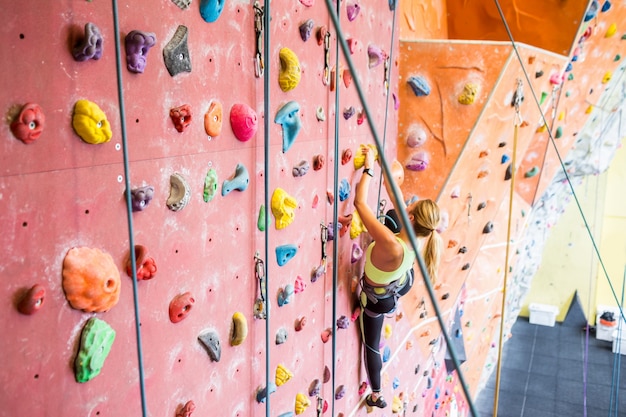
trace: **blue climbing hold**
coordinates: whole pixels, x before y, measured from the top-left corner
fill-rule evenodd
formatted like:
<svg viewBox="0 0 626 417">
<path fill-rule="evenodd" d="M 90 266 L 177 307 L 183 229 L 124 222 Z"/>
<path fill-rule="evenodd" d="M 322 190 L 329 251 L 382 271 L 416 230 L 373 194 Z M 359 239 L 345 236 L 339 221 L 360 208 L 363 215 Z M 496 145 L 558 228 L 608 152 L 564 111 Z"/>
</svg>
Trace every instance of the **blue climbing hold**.
<svg viewBox="0 0 626 417">
<path fill-rule="evenodd" d="M 349 197 L 351 189 L 350 185 L 347 180 L 348 179 L 342 179 L 339 186 L 338 192 L 340 201 L 344 201 Z"/>
<path fill-rule="evenodd" d="M 390 358 L 391 354 L 391 350 L 390 350 L 389 346 L 385 346 L 382 357 L 383 362 L 387 362 Z"/>
<path fill-rule="evenodd" d="M 243 164 L 237 164 L 234 176 L 230 179 L 224 181 L 222 187 L 221 195 L 225 196 L 233 190 L 244 191 L 247 189 L 249 182 L 249 176 L 248 172 L 246 168 Z"/>
<path fill-rule="evenodd" d="M 263 388 L 258 390 L 256 394 L 256 399 L 258 403 L 264 403 L 267 396 L 270 394 L 274 393 L 276 390 L 276 385 L 273 383 L 269 383 L 268 387 Z"/>
<path fill-rule="evenodd" d="M 222 12 L 224 6 L 225 0 L 200 0 L 200 12 L 201 16 L 205 21 L 209 23 L 214 22 L 218 19 Z"/>
<path fill-rule="evenodd" d="M 503 154 L 501 158 L 501 163 L 503 164 L 509 161 L 510 159 L 510 158 L 507 154 Z"/>
<path fill-rule="evenodd" d="M 293 144 L 302 126 L 301 119 L 299 116 L 300 106 L 296 101 L 290 101 L 281 107 L 275 117 L 274 122 L 282 126 L 283 138 L 283 144 L 282 149 L 283 153 L 287 152 Z"/>
<path fill-rule="evenodd" d="M 395 377 L 392 383 L 393 389 L 397 389 L 399 387 L 400 383 L 399 378 L 397 377 Z"/>
<path fill-rule="evenodd" d="M 428 96 L 430 93 L 430 86 L 424 78 L 420 76 L 410 76 L 407 82 L 413 91 L 416 96 Z"/>
<path fill-rule="evenodd" d="M 593 1 L 589 7 L 584 17 L 584 22 L 587 22 L 596 17 L 597 12 L 599 7 L 599 4 L 597 0 L 593 0 Z"/>
<path fill-rule="evenodd" d="M 296 255 L 297 251 L 297 246 L 294 244 L 284 244 L 286 245 L 277 246 L 275 250 L 277 259 L 278 266 L 283 266 Z"/>
<path fill-rule="evenodd" d="M 601 12 L 605 12 L 609 10 L 611 8 L 611 4 L 609 0 L 606 0 L 603 5 L 601 9 Z"/>
<path fill-rule="evenodd" d="M 294 286 L 291 284 L 287 284 L 284 289 L 280 290 L 277 299 L 278 306 L 281 307 L 286 304 L 288 304 L 291 300 L 294 293 Z"/>
</svg>

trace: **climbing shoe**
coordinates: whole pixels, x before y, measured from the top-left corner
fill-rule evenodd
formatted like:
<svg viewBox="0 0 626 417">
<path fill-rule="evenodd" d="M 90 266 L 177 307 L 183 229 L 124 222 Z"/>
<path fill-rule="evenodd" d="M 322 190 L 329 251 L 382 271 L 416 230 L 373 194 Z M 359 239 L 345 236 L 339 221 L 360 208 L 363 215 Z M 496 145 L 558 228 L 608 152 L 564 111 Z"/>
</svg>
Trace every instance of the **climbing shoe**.
<svg viewBox="0 0 626 417">
<path fill-rule="evenodd" d="M 379 396 L 377 400 L 375 401 L 374 402 L 370 393 L 366 398 L 366 404 L 370 407 L 386 408 L 387 404 L 382 396 Z"/>
</svg>

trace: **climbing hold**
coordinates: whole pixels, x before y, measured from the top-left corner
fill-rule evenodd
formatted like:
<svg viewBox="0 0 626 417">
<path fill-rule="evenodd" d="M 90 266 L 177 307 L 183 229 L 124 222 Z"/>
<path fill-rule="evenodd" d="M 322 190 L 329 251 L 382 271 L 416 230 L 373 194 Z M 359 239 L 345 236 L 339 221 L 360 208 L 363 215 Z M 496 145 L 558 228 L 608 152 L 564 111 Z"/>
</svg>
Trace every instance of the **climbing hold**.
<svg viewBox="0 0 626 417">
<path fill-rule="evenodd" d="M 287 284 L 284 289 L 280 289 L 277 298 L 277 302 L 279 307 L 281 307 L 286 304 L 289 304 L 293 296 L 294 292 L 294 286 L 291 284 Z"/>
<path fill-rule="evenodd" d="M 354 21 L 358 15 L 360 11 L 360 6 L 357 2 L 353 0 L 349 0 L 346 6 L 347 17 L 350 22 Z"/>
<path fill-rule="evenodd" d="M 348 180 L 344 178 L 340 182 L 338 191 L 339 193 L 339 197 L 340 201 L 344 201 L 349 197 L 351 190 L 350 184 L 349 184 Z"/>
<path fill-rule="evenodd" d="M 526 178 L 530 178 L 533 177 L 539 173 L 539 168 L 536 166 L 534 166 L 524 174 L 525 179 Z"/>
<path fill-rule="evenodd" d="M 328 29 L 324 26 L 319 26 L 316 32 L 316 36 L 317 44 L 321 46 L 322 44 L 323 46 L 324 42 L 327 32 L 328 34 Z"/>
<path fill-rule="evenodd" d="M 351 55 L 354 54 L 355 49 L 357 44 L 357 41 L 353 38 L 349 38 L 345 40 L 348 46 L 349 51 Z"/>
<path fill-rule="evenodd" d="M 190 105 L 185 104 L 180 106 L 170 109 L 170 117 L 175 127 L 178 132 L 184 132 L 190 124 L 192 120 L 192 116 L 191 109 Z"/>
<path fill-rule="evenodd" d="M 311 272 L 311 282 L 314 283 L 325 274 L 325 266 L 322 264 L 318 266 L 313 268 Z"/>
<path fill-rule="evenodd" d="M 103 51 L 103 38 L 99 29 L 94 23 L 89 22 L 85 24 L 84 31 L 84 37 L 73 47 L 72 54 L 74 59 L 79 62 L 86 61 L 91 59 L 98 60 L 101 58 Z"/>
<path fill-rule="evenodd" d="M 96 248 L 79 247 L 70 249 L 64 258 L 62 274 L 63 278 L 62 285 L 67 300 L 72 308 L 88 312 L 105 312 L 118 303 L 121 288 L 119 271 L 111 255 Z"/>
<path fill-rule="evenodd" d="M 387 55 L 381 48 L 374 44 L 370 44 L 367 51 L 368 55 L 368 66 L 370 69 L 375 67 L 379 65 L 387 59 Z"/>
<path fill-rule="evenodd" d="M 274 122 L 281 125 L 282 129 L 283 141 L 282 149 L 283 153 L 287 152 L 293 144 L 302 126 L 300 115 L 299 117 L 300 105 L 295 101 L 290 101 L 281 107 L 275 117 Z"/>
<path fill-rule="evenodd" d="M 611 4 L 609 0 L 605 0 L 602 6 L 601 11 L 601 12 L 605 12 L 609 10 L 611 8 Z"/>
<path fill-rule="evenodd" d="M 131 190 L 131 206 L 133 212 L 139 211 L 143 211 L 145 209 L 152 199 L 154 194 L 154 187 L 150 186 L 145 186 L 137 188 Z"/>
<path fill-rule="evenodd" d="M 477 174 L 477 178 L 483 178 L 489 175 L 490 172 L 489 169 L 485 169 L 478 172 L 480 173 Z"/>
<path fill-rule="evenodd" d="M 278 364 L 276 369 L 275 378 L 275 383 L 277 387 L 279 387 L 283 385 L 283 384 L 287 382 L 294 376 L 293 373 L 282 364 Z"/>
<path fill-rule="evenodd" d="M 176 413 L 176 417 L 191 417 L 192 413 L 194 412 L 196 407 L 194 402 L 190 400 L 190 401 L 186 402 L 184 406 Z"/>
<path fill-rule="evenodd" d="M 374 152 L 374 159 L 378 159 L 378 150 L 374 144 L 360 144 L 359 149 L 356 155 L 353 160 L 354 169 L 357 170 L 363 167 L 365 160 L 365 156 L 363 152 L 366 147 L 368 147 L 370 152 Z"/>
<path fill-rule="evenodd" d="M 126 35 L 125 40 L 126 63 L 128 71 L 135 73 L 143 73 L 147 64 L 147 55 L 149 51 L 156 43 L 156 33 L 133 30 Z"/>
<path fill-rule="evenodd" d="M 304 22 L 300 24 L 299 29 L 300 36 L 303 41 L 306 42 L 310 37 L 311 36 L 314 25 L 314 21 L 311 19 L 309 19 Z"/>
<path fill-rule="evenodd" d="M 584 22 L 587 22 L 591 20 L 596 16 L 599 6 L 599 4 L 597 0 L 593 0 L 589 6 L 589 7 L 584 16 Z"/>
<path fill-rule="evenodd" d="M 211 23 L 216 21 L 220 16 L 224 7 L 225 0 L 200 0 L 200 12 L 201 16 L 207 23 Z"/>
<path fill-rule="evenodd" d="M 303 413 L 310 404 L 310 402 L 308 398 L 303 393 L 299 393 L 296 395 L 295 404 L 295 411 L 296 415 L 299 415 Z"/>
<path fill-rule="evenodd" d="M 504 180 L 507 181 L 511 179 L 512 175 L 512 166 L 513 165 L 509 164 L 506 169 L 505 174 Z"/>
<path fill-rule="evenodd" d="M 299 84 L 301 77 L 301 71 L 298 58 L 292 50 L 286 47 L 282 47 L 279 52 L 280 65 L 279 76 L 279 84 L 282 91 L 287 92 L 293 90 Z"/>
<path fill-rule="evenodd" d="M 286 244 L 275 247 L 275 251 L 278 265 L 283 266 L 296 255 L 297 251 L 297 246 L 294 244 Z"/>
<path fill-rule="evenodd" d="M 320 154 L 313 156 L 313 167 L 314 171 L 318 171 L 322 169 L 323 168 L 325 163 L 325 159 L 324 155 Z"/>
<path fill-rule="evenodd" d="M 174 297 L 171 301 L 169 307 L 169 315 L 171 323 L 177 323 L 185 319 L 190 312 L 195 302 L 193 295 L 189 292 L 185 292 Z"/>
<path fill-rule="evenodd" d="M 157 271 L 157 267 L 154 258 L 147 256 L 147 248 L 142 245 L 135 245 L 134 250 L 135 257 L 136 275 L 137 280 L 148 280 L 153 278 Z M 126 262 L 126 272 L 128 276 L 133 277 L 130 255 L 130 250 Z"/>
<path fill-rule="evenodd" d="M 325 115 L 324 110 L 322 106 L 318 106 L 316 110 L 316 117 L 318 121 L 325 121 Z"/>
<path fill-rule="evenodd" d="M 172 77 L 182 72 L 191 72 L 192 68 L 187 42 L 188 36 L 188 28 L 183 25 L 179 25 L 174 34 L 163 50 L 164 63 L 169 73 Z"/>
<path fill-rule="evenodd" d="M 490 220 L 489 222 L 487 222 L 483 229 L 483 233 L 486 234 L 491 233 L 493 230 L 494 225 L 493 224 Z"/>
<path fill-rule="evenodd" d="M 389 346 L 385 346 L 383 350 L 382 359 L 383 362 L 385 363 L 389 361 L 391 354 L 391 348 L 390 350 Z"/>
<path fill-rule="evenodd" d="M 223 119 L 223 107 L 221 101 L 212 101 L 210 104 L 208 109 L 204 116 L 204 125 L 205 131 L 209 137 L 215 137 L 220 135 L 222 127 Z"/>
<path fill-rule="evenodd" d="M 169 209 L 173 211 L 180 211 L 187 205 L 191 197 L 191 189 L 186 180 L 180 173 L 175 173 L 170 176 L 170 193 L 166 203 Z"/>
<path fill-rule="evenodd" d="M 10 128 L 14 136 L 25 144 L 29 144 L 38 139 L 43 131 L 45 124 L 45 116 L 40 106 L 34 103 L 26 103 L 21 109 L 18 115 L 11 123 Z"/>
<path fill-rule="evenodd" d="M 411 156 L 411 160 L 404 166 L 411 171 L 424 171 L 428 167 L 429 161 L 429 157 L 427 153 L 422 151 L 416 153 Z"/>
<path fill-rule="evenodd" d="M 345 87 L 348 88 L 350 87 L 353 78 L 351 72 L 350 73 L 349 69 L 344 69 L 341 74 L 344 84 Z M 364 113 L 362 112 L 361 111 L 360 116 Z M 361 124 L 362 123 L 359 123 L 358 122 L 356 123 Z"/>
<path fill-rule="evenodd" d="M 617 25 L 614 23 L 612 23 L 608 28 L 605 34 L 605 38 L 608 38 L 614 36 L 617 30 Z"/>
<path fill-rule="evenodd" d="M 238 163 L 236 167 L 235 172 L 231 177 L 223 182 L 222 187 L 221 195 L 225 196 L 234 190 L 244 191 L 248 188 L 249 182 L 249 176 L 247 168 L 242 164 Z"/>
<path fill-rule="evenodd" d="M 560 125 L 556 130 L 555 134 L 555 138 L 557 139 L 562 137 L 563 131 L 562 127 Z"/>
<path fill-rule="evenodd" d="M 319 395 L 320 393 L 321 387 L 321 383 L 319 379 L 314 379 L 310 384 L 308 393 L 310 397 L 315 397 Z"/>
<path fill-rule="evenodd" d="M 544 74 L 545 73 L 541 70 L 535 72 L 535 78 L 539 78 L 543 76 Z"/>
<path fill-rule="evenodd" d="M 364 381 L 360 384 L 358 392 L 358 395 L 361 396 L 367 391 L 368 383 Z"/>
<path fill-rule="evenodd" d="M 350 239 L 354 239 L 359 236 L 362 232 L 367 232 L 367 230 L 360 217 L 357 211 L 355 211 L 352 216 L 352 220 L 350 224 Z"/>
<path fill-rule="evenodd" d="M 264 403 L 268 395 L 274 393 L 277 389 L 276 385 L 270 382 L 267 387 L 258 389 L 256 395 L 256 401 L 259 403 Z"/>
<path fill-rule="evenodd" d="M 342 329 L 346 329 L 349 327 L 350 321 L 345 315 L 342 315 L 342 316 L 338 318 L 336 322 L 337 328 Z"/>
<path fill-rule="evenodd" d="M 351 214 L 347 215 L 340 215 L 338 216 L 338 220 L 341 225 L 341 227 L 339 231 L 339 237 L 343 237 L 347 231 L 351 229 L 351 224 L 353 216 L 354 215 Z"/>
<path fill-rule="evenodd" d="M 246 317 L 240 312 L 235 312 L 232 317 L 232 325 L 230 337 L 230 346 L 236 346 L 241 345 L 246 338 L 248 333 L 248 327 Z"/>
<path fill-rule="evenodd" d="M 361 258 L 363 254 L 363 251 L 357 242 L 353 242 L 352 246 L 351 255 L 351 263 L 355 263 Z"/>
<path fill-rule="evenodd" d="M 427 139 L 427 135 L 425 130 L 420 126 L 412 126 L 409 130 L 406 142 L 408 146 L 413 148 L 423 146 Z"/>
<path fill-rule="evenodd" d="M 266 214 L 265 205 L 262 204 L 260 207 L 258 216 L 257 225 L 258 230 L 264 232 L 265 230 L 265 226 Z"/>
<path fill-rule="evenodd" d="M 287 341 L 287 329 L 286 329 L 282 327 L 276 331 L 276 343 L 277 345 L 281 345 Z M 282 384 L 276 384 L 280 386 Z M 276 377 L 278 380 L 278 375 Z"/>
<path fill-rule="evenodd" d="M 506 142 L 502 141 L 504 142 L 499 142 L 498 147 L 501 148 L 502 148 L 506 146 Z"/>
<path fill-rule="evenodd" d="M 306 284 L 303 279 L 302 276 L 298 275 L 295 280 L 294 283 L 294 293 L 297 294 L 303 292 L 306 288 Z"/>
<path fill-rule="evenodd" d="M 479 158 L 483 158 L 488 156 L 490 152 L 489 151 L 488 149 L 484 150 L 479 153 Z"/>
<path fill-rule="evenodd" d="M 88 381 L 99 375 L 113 343 L 115 339 L 116 334 L 109 324 L 95 317 L 91 317 L 86 323 L 82 330 L 80 344 L 74 363 L 75 378 L 77 382 L 83 383 Z"/>
<path fill-rule="evenodd" d="M 448 293 L 444 293 L 441 298 L 443 300 L 445 300 L 449 298 L 450 294 Z"/>
<path fill-rule="evenodd" d="M 83 141 L 90 144 L 101 144 L 109 141 L 112 136 L 110 125 L 105 114 L 96 103 L 86 100 L 79 100 L 75 103 L 72 121 L 72 125 L 74 130 Z"/>
<path fill-rule="evenodd" d="M 27 315 L 31 315 L 37 312 L 42 306 L 45 300 L 46 292 L 45 288 L 40 284 L 35 284 L 29 289 L 23 293 L 18 302 L 17 306 L 17 310 L 21 313 Z"/>
<path fill-rule="evenodd" d="M 321 334 L 321 339 L 323 343 L 327 343 L 332 335 L 332 329 L 330 328 L 326 328 Z"/>
<path fill-rule="evenodd" d="M 237 103 L 232 106 L 230 112 L 230 121 L 232 130 L 235 136 L 239 141 L 244 142 L 248 141 L 256 134 L 258 121 L 256 112 L 248 105 L 241 103 Z"/>
<path fill-rule="evenodd" d="M 608 83 L 611 79 L 612 78 L 612 74 L 610 71 L 605 73 L 602 79 L 602 83 L 604 84 Z"/>
<path fill-rule="evenodd" d="M 428 96 L 430 93 L 430 87 L 427 81 L 423 77 L 419 76 L 410 76 L 407 82 L 416 96 Z"/>
<path fill-rule="evenodd" d="M 352 158 L 352 153 L 351 149 L 347 148 L 343 150 L 342 154 L 341 163 L 342 165 L 346 165 Z"/>
<path fill-rule="evenodd" d="M 393 332 L 392 328 L 390 324 L 386 324 L 384 327 L 383 332 L 383 336 L 385 339 L 389 339 L 391 336 Z"/>
<path fill-rule="evenodd" d="M 560 74 L 555 72 L 556 73 L 552 73 L 549 80 L 552 85 L 561 85 L 564 80 L 564 75 Z"/>
<path fill-rule="evenodd" d="M 306 325 L 306 317 L 302 317 L 296 320 L 294 328 L 295 328 L 295 331 L 301 331 Z"/>
<path fill-rule="evenodd" d="M 501 164 L 503 164 L 509 161 L 510 159 L 509 155 L 507 154 L 503 154 L 501 158 Z"/>
<path fill-rule="evenodd" d="M 460 196 L 461 189 L 459 185 L 456 185 L 452 190 L 450 196 L 451 199 L 459 198 Z"/>
<path fill-rule="evenodd" d="M 356 112 L 356 108 L 355 110 L 354 106 L 352 106 L 345 108 L 343 111 L 343 116 L 345 120 L 349 120 Z"/>
<path fill-rule="evenodd" d="M 330 381 L 331 376 L 330 369 L 327 367 L 329 366 L 325 366 L 323 374 L 323 383 L 326 383 Z"/>
<path fill-rule="evenodd" d="M 182 10 L 186 10 L 190 5 L 192 0 L 172 0 L 172 2 Z"/>
<path fill-rule="evenodd" d="M 296 199 L 287 194 L 287 192 L 280 188 L 276 188 L 273 193 L 271 201 L 271 209 L 276 221 L 275 226 L 277 230 L 283 229 L 293 222 L 295 215 L 294 210 L 297 208 L 298 204 Z"/>
<path fill-rule="evenodd" d="M 392 409 L 392 413 L 398 414 L 402 412 L 404 405 L 403 407 L 403 402 L 401 398 L 395 395 L 394 395 L 392 400 L 392 404 L 391 409 Z"/>
<path fill-rule="evenodd" d="M 465 83 L 463 91 L 459 96 L 457 101 L 461 104 L 468 105 L 473 104 L 475 100 L 479 90 L 478 84 L 472 83 Z"/>
<path fill-rule="evenodd" d="M 335 400 L 339 400 L 343 398 L 345 396 L 346 390 L 343 384 L 336 388 L 335 395 Z"/>
<path fill-rule="evenodd" d="M 219 362 L 221 355 L 221 346 L 218 334 L 212 330 L 199 334 L 198 339 L 203 346 L 207 352 L 211 360 L 215 362 Z"/>
<path fill-rule="evenodd" d="M 217 171 L 213 168 L 210 168 L 207 172 L 204 182 L 203 193 L 203 200 L 206 202 L 210 202 L 215 196 L 217 191 L 218 185 Z"/>
<path fill-rule="evenodd" d="M 315 194 L 311 205 L 313 209 L 317 208 L 317 207 L 319 203 L 319 198 L 318 194 Z"/>
</svg>

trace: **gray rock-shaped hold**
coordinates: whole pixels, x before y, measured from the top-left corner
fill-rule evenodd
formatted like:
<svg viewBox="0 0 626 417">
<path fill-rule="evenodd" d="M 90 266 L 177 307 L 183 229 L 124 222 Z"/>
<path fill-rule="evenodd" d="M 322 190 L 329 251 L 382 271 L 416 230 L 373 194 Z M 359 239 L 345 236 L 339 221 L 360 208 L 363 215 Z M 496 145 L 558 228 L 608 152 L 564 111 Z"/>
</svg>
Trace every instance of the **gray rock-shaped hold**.
<svg viewBox="0 0 626 417">
<path fill-rule="evenodd" d="M 221 355 L 221 346 L 218 334 L 214 331 L 208 331 L 203 333 L 198 336 L 198 339 L 202 345 L 203 345 L 211 359 L 216 362 L 219 362 Z"/>
<path fill-rule="evenodd" d="M 423 77 L 419 76 L 410 76 L 407 82 L 416 96 L 428 96 L 430 93 L 430 87 L 427 81 Z"/>
<path fill-rule="evenodd" d="M 172 38 L 165 47 L 163 51 L 163 55 L 166 67 L 169 73 L 172 77 L 182 72 L 191 72 L 191 61 L 187 43 L 188 35 L 188 28 L 183 25 L 179 25 L 175 33 Z"/>
<path fill-rule="evenodd" d="M 287 331 L 285 328 L 281 328 L 277 331 L 276 336 L 276 344 L 278 345 L 286 342 L 288 335 Z"/>
</svg>

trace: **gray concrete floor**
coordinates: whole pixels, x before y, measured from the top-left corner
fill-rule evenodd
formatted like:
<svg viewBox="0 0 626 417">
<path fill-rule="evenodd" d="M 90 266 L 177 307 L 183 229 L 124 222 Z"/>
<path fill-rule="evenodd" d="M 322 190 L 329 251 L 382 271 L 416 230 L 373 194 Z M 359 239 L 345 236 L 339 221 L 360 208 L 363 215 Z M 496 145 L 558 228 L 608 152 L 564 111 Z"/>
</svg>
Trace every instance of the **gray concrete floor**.
<svg viewBox="0 0 626 417">
<path fill-rule="evenodd" d="M 608 417 L 626 416 L 626 356 L 612 353 L 612 343 L 597 339 L 592 328 L 587 339 L 583 321 L 558 323 L 553 327 L 530 324 L 527 318 L 520 317 L 512 328 L 513 337 L 505 343 L 503 349 L 497 417 Z M 475 405 L 481 417 L 493 417 L 493 405 L 495 390 L 495 370 L 485 387 L 477 396 Z M 585 368 L 585 352 L 588 339 L 588 352 Z"/>
</svg>

